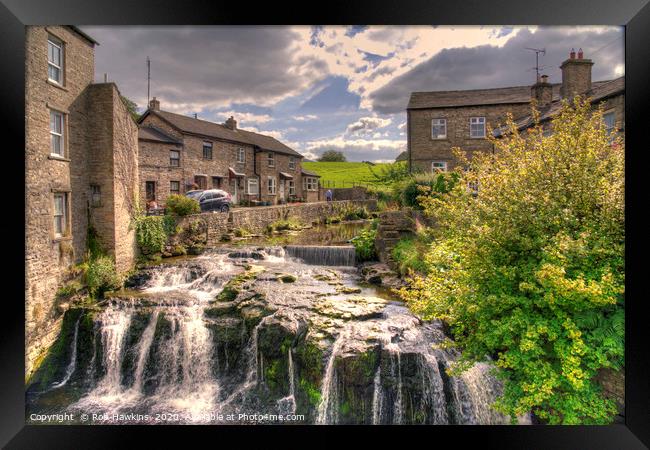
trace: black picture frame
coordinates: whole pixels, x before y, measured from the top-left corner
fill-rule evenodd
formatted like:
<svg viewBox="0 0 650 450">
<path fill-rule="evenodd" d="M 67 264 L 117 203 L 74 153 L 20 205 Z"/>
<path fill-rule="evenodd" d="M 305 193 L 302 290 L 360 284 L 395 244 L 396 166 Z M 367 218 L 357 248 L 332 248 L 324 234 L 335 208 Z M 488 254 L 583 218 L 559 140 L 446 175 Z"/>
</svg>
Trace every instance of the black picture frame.
<svg viewBox="0 0 650 450">
<path fill-rule="evenodd" d="M 370 441 L 394 437 L 408 445 L 442 445 L 443 439 L 451 439 L 454 446 L 471 441 L 483 448 L 626 449 L 650 447 L 650 378 L 647 321 L 642 309 L 645 303 L 643 252 L 646 248 L 642 217 L 646 200 L 642 190 L 644 145 L 641 134 L 648 128 L 644 121 L 650 92 L 650 7 L 647 0 L 608 1 L 604 0 L 476 0 L 457 2 L 402 0 L 331 1 L 322 4 L 277 2 L 258 3 L 152 0 L 131 1 L 63 0 L 35 1 L 3 0 L 0 6 L 1 66 L 0 101 L 3 129 L 5 180 L 5 220 L 0 221 L 4 247 L 12 256 L 5 258 L 5 288 L 2 305 L 0 397 L 3 407 L 0 422 L 0 443 L 7 448 L 131 448 L 137 437 L 146 438 L 147 446 L 152 447 L 179 438 L 199 445 L 194 435 L 201 434 L 213 445 L 224 445 L 227 438 L 235 438 L 230 445 L 246 445 L 253 434 L 267 443 L 285 443 L 290 446 L 338 445 L 340 431 L 352 434 L 367 446 Z M 20 211 L 25 202 L 18 187 L 24 185 L 24 159 L 20 149 L 24 142 L 24 26 L 47 24 L 98 25 L 192 24 L 370 24 L 416 25 L 427 24 L 452 25 L 621 25 L 625 27 L 626 141 L 626 259 L 627 263 L 626 342 L 626 405 L 624 425 L 594 426 L 543 426 L 355 427 L 237 427 L 55 426 L 26 426 L 24 418 L 24 264 L 23 217 Z M 324 431 L 334 439 L 319 440 L 315 434 Z M 246 432 L 246 440 L 234 435 Z"/>
</svg>

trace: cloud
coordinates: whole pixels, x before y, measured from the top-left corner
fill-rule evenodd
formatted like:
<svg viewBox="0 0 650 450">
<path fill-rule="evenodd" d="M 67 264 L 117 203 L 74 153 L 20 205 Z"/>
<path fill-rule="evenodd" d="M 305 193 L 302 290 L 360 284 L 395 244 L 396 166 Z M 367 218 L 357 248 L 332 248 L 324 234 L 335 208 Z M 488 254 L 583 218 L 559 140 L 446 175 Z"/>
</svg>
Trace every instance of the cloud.
<svg viewBox="0 0 650 450">
<path fill-rule="evenodd" d="M 308 115 L 295 116 L 291 117 L 296 121 L 309 121 L 318 119 L 318 116 L 312 114 L 308 114 Z"/>
<path fill-rule="evenodd" d="M 342 151 L 346 156 L 349 161 L 379 161 L 394 160 L 396 156 L 406 148 L 406 141 L 402 140 L 378 139 L 366 139 L 362 138 L 354 139 L 345 138 L 344 136 L 339 136 L 329 139 L 318 140 L 301 143 L 294 147 L 309 159 L 317 159 L 325 150 L 333 150 Z"/>
<path fill-rule="evenodd" d="M 374 130 L 378 128 L 382 128 L 388 126 L 393 121 L 390 119 L 386 119 L 378 117 L 363 117 L 348 125 L 346 129 L 346 133 L 351 134 L 355 134 L 366 133 Z"/>
<path fill-rule="evenodd" d="M 238 122 L 238 126 L 245 124 L 261 124 L 269 122 L 274 119 L 270 115 L 264 114 L 256 114 L 248 112 L 242 112 L 230 110 L 228 111 L 218 111 L 213 114 L 217 122 L 225 122 L 225 120 L 231 116 Z"/>
<path fill-rule="evenodd" d="M 96 72 L 98 79 L 107 73 L 108 79 L 117 82 L 122 93 L 145 107 L 147 90 L 146 57 L 151 58 L 151 94 L 160 99 L 162 108 L 181 113 L 188 113 L 229 106 L 233 103 L 251 103 L 262 106 L 271 105 L 307 89 L 311 84 L 327 75 L 325 63 L 308 54 L 297 54 L 296 47 L 302 36 L 288 28 L 256 26 L 177 26 L 99 27 L 90 26 L 82 28 L 101 43 L 96 50 Z"/>
<path fill-rule="evenodd" d="M 536 73 L 531 69 L 535 64 L 535 54 L 525 48 L 546 48 L 546 54 L 541 57 L 540 65 L 544 66 L 543 72 L 549 75 L 550 82 L 561 82 L 560 63 L 566 59 L 571 48 L 583 48 L 586 57 L 594 60 L 592 79 L 599 80 L 617 77 L 623 72 L 624 50 L 623 35 L 621 27 L 554 27 L 515 30 L 505 35 L 511 37 L 503 46 L 489 45 L 444 49 L 405 73 L 394 78 L 384 86 L 370 94 L 373 110 L 381 115 L 405 110 L 411 92 L 433 90 L 460 90 L 533 84 Z"/>
</svg>

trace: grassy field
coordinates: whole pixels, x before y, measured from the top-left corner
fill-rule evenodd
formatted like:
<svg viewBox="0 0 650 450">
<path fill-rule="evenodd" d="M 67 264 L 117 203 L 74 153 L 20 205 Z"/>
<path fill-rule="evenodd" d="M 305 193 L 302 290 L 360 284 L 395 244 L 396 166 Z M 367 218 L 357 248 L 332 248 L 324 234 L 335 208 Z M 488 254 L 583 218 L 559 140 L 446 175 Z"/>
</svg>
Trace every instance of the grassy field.
<svg viewBox="0 0 650 450">
<path fill-rule="evenodd" d="M 315 172 L 321 176 L 321 185 L 325 187 L 350 187 L 354 185 L 381 185 L 371 172 L 371 168 L 378 174 L 380 174 L 381 167 L 389 164 L 379 163 L 372 166 L 368 164 L 359 162 L 305 162 L 301 164 L 304 169 Z"/>
</svg>

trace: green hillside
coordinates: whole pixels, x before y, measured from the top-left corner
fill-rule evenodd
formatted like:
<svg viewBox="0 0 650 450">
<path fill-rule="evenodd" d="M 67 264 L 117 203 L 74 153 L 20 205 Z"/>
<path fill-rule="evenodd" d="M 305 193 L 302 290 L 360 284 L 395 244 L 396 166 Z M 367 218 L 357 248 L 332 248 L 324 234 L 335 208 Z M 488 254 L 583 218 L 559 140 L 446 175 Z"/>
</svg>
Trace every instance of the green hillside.
<svg viewBox="0 0 650 450">
<path fill-rule="evenodd" d="M 302 167 L 307 170 L 315 172 L 321 176 L 321 185 L 325 187 L 350 187 L 354 185 L 373 184 L 380 184 L 373 175 L 371 169 L 379 174 L 382 166 L 390 165 L 387 163 L 379 163 L 372 165 L 360 162 L 303 162 Z"/>
</svg>

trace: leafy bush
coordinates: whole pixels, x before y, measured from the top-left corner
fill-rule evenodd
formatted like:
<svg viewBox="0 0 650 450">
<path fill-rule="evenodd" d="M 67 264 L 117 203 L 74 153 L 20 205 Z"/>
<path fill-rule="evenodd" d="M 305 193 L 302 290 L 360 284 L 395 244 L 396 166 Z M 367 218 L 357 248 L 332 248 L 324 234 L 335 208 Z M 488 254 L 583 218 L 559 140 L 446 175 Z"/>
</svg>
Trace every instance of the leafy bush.
<svg viewBox="0 0 650 450">
<path fill-rule="evenodd" d="M 180 227 L 177 226 L 175 217 L 168 214 L 163 215 L 163 228 L 167 236 L 170 236 L 176 234 L 180 231 Z"/>
<path fill-rule="evenodd" d="M 412 177 L 406 161 L 400 161 L 390 164 L 382 165 L 376 170 L 371 167 L 369 167 L 370 172 L 372 173 L 377 183 L 384 183 L 388 184 L 400 181 Z"/>
<path fill-rule="evenodd" d="M 139 247 L 143 254 L 150 255 L 161 252 L 163 249 L 167 239 L 167 234 L 165 229 L 163 216 L 140 216 L 135 219 L 136 235 L 136 239 Z"/>
<path fill-rule="evenodd" d="M 402 205 L 421 209 L 421 203 L 420 201 L 422 197 L 437 197 L 450 191 L 456 184 L 460 176 L 458 172 L 444 172 L 440 173 L 426 173 L 418 174 L 404 181 L 395 184 L 396 195 Z"/>
<path fill-rule="evenodd" d="M 428 269 L 423 257 L 427 247 L 426 243 L 416 237 L 412 237 L 400 240 L 392 250 L 392 257 L 397 264 L 399 273 L 403 275 L 408 274 L 411 270 L 425 275 Z"/>
<path fill-rule="evenodd" d="M 121 286 L 122 282 L 116 272 L 114 262 L 112 258 L 108 256 L 99 256 L 96 258 L 92 259 L 87 262 L 84 276 L 84 280 L 88 288 L 89 293 L 92 298 L 101 298 L 106 291 L 117 289 Z"/>
<path fill-rule="evenodd" d="M 370 227 L 367 228 L 360 231 L 358 235 L 351 239 L 351 243 L 354 245 L 356 254 L 357 261 L 360 262 L 374 260 L 377 258 L 375 247 L 375 239 L 377 232 L 377 224 L 374 220 Z"/>
<path fill-rule="evenodd" d="M 578 99 L 573 105 L 565 104 L 552 123 L 553 134 L 545 137 L 540 126 L 520 137 L 512 120 L 508 121 L 509 133 L 501 140 L 492 140 L 496 147 L 495 154 L 475 155 L 460 180 L 446 197 L 426 199 L 422 202 L 426 212 L 434 216 L 439 224 L 437 240 L 426 257 L 430 272 L 426 277 L 413 277 L 409 289 L 402 289 L 401 294 L 413 310 L 426 319 L 439 318 L 447 321 L 466 362 L 481 360 L 490 355 L 500 369 L 497 375 L 505 381 L 503 394 L 494 406 L 513 418 L 531 410 L 542 420 L 552 424 L 602 424 L 610 422 L 617 411 L 614 402 L 604 397 L 594 377 L 601 368 L 619 370 L 624 364 L 624 150 L 620 137 L 612 144 L 602 121 L 602 111 L 591 112 L 589 102 Z M 455 370 L 462 371 L 466 364 L 460 364 Z"/>
<path fill-rule="evenodd" d="M 199 202 L 192 198 L 186 196 L 175 194 L 168 196 L 165 205 L 167 213 L 177 216 L 184 216 L 192 214 L 197 214 L 201 212 Z"/>
<path fill-rule="evenodd" d="M 56 293 L 56 298 L 63 299 L 68 298 L 80 291 L 83 287 L 80 282 L 76 280 L 72 280 L 59 288 Z"/>
<path fill-rule="evenodd" d="M 344 154 L 340 151 L 332 150 L 327 150 L 322 154 L 318 160 L 318 161 L 323 162 L 345 162 L 346 158 Z"/>
<path fill-rule="evenodd" d="M 281 219 L 274 222 L 266 226 L 266 230 L 269 234 L 275 231 L 296 230 L 299 230 L 303 228 L 303 224 L 298 220 L 294 218 L 290 218 L 286 219 Z"/>
</svg>

